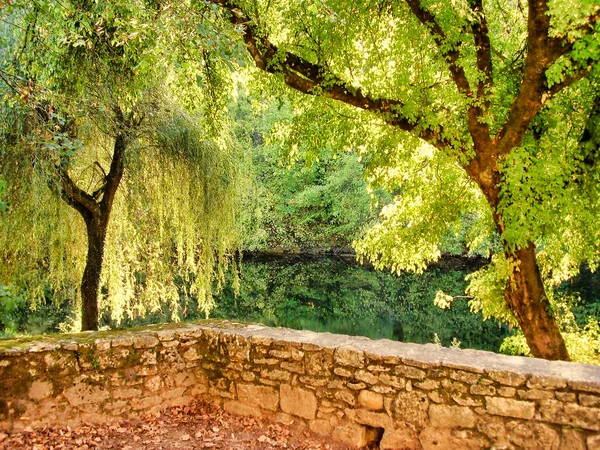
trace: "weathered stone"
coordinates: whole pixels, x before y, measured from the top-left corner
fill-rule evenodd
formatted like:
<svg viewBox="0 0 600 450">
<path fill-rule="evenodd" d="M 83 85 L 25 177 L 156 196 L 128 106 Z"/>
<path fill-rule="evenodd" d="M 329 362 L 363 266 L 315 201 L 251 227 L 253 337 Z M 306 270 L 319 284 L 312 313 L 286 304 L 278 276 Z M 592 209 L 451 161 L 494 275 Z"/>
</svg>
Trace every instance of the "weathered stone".
<svg viewBox="0 0 600 450">
<path fill-rule="evenodd" d="M 549 390 L 536 389 L 524 390 L 519 389 L 517 392 L 519 398 L 529 400 L 535 400 L 550 399 L 554 398 L 554 392 Z"/>
<path fill-rule="evenodd" d="M 280 365 L 282 369 L 289 371 L 293 373 L 297 373 L 301 374 L 305 373 L 305 368 L 303 363 L 291 362 L 283 361 Z"/>
<path fill-rule="evenodd" d="M 73 406 L 78 406 L 91 403 L 96 404 L 100 404 L 109 398 L 110 394 L 107 390 L 95 385 L 87 384 L 84 380 L 76 382 L 73 386 L 64 390 L 63 394 L 68 401 Z"/>
<path fill-rule="evenodd" d="M 94 342 L 97 351 L 101 352 L 109 350 L 111 346 L 111 342 L 110 339 L 96 339 Z"/>
<path fill-rule="evenodd" d="M 319 378 L 304 376 L 303 376 L 299 378 L 300 382 L 306 385 L 312 386 L 315 387 L 322 387 L 328 384 L 328 382 L 326 378 Z"/>
<path fill-rule="evenodd" d="M 477 430 L 486 435 L 489 439 L 493 441 L 498 442 L 506 441 L 506 436 L 507 434 L 504 419 L 496 416 L 487 416 L 482 420 L 477 423 Z"/>
<path fill-rule="evenodd" d="M 133 410 L 143 410 L 155 407 L 163 404 L 164 400 L 160 395 L 153 395 L 155 396 L 146 397 L 139 399 L 140 398 L 135 398 L 131 400 L 131 405 Z"/>
<path fill-rule="evenodd" d="M 460 395 L 467 394 L 469 388 L 464 384 L 460 382 L 454 382 L 445 378 L 442 382 L 442 386 L 444 391 L 451 395 Z"/>
<path fill-rule="evenodd" d="M 423 380 L 426 376 L 426 372 L 422 370 L 413 367 L 400 365 L 395 368 L 395 373 L 404 377 L 409 378 Z"/>
<path fill-rule="evenodd" d="M 533 450 L 537 449 L 552 450 L 557 450 L 560 442 L 558 433 L 548 425 L 534 422 L 533 421 L 525 423 L 512 421 L 506 424 L 509 440 L 520 448 Z"/>
<path fill-rule="evenodd" d="M 482 399 L 476 399 L 466 396 L 460 396 L 456 395 L 458 396 L 453 396 L 451 397 L 457 404 L 461 406 L 476 407 L 482 407 L 484 403 Z"/>
<path fill-rule="evenodd" d="M 377 438 L 376 434 L 373 431 L 369 432 L 366 427 L 353 423 L 346 423 L 348 424 L 339 425 L 333 430 L 332 437 L 335 440 L 351 446 L 359 448 L 365 446 Z"/>
<path fill-rule="evenodd" d="M 394 388 L 389 386 L 375 385 L 377 386 L 372 386 L 370 389 L 375 392 L 383 394 L 388 394 L 395 393 L 397 390 Z"/>
<path fill-rule="evenodd" d="M 450 378 L 454 380 L 473 385 L 479 381 L 480 377 L 478 374 L 473 373 L 460 370 L 455 372 L 451 372 Z"/>
<path fill-rule="evenodd" d="M 143 335 L 138 335 L 133 338 L 133 344 L 134 348 L 138 349 L 142 349 L 152 348 L 156 346 L 159 342 L 158 338 L 152 335 L 142 334 Z"/>
<path fill-rule="evenodd" d="M 280 400 L 281 408 L 284 412 L 310 420 L 315 419 L 318 405 L 315 394 L 311 391 L 291 386 L 283 383 L 280 388 Z"/>
<path fill-rule="evenodd" d="M 592 435 L 587 437 L 586 442 L 587 446 L 587 450 L 600 450 L 600 435 Z"/>
<path fill-rule="evenodd" d="M 470 393 L 474 395 L 477 395 L 492 396 L 496 394 L 496 389 L 492 386 L 484 386 L 476 384 L 470 386 Z"/>
<path fill-rule="evenodd" d="M 114 338 L 111 342 L 111 346 L 114 347 L 128 347 L 133 346 L 133 339 L 131 336 L 123 335 L 125 336 L 121 336 Z"/>
<path fill-rule="evenodd" d="M 411 430 L 404 428 L 405 429 L 393 430 L 389 429 L 385 430 L 379 446 L 380 450 L 421 450 L 422 447 L 418 439 Z"/>
<path fill-rule="evenodd" d="M 223 404 L 223 408 L 228 412 L 232 414 L 246 416 L 262 417 L 262 413 L 260 409 L 256 406 L 252 406 L 238 401 L 227 401 Z"/>
<path fill-rule="evenodd" d="M 365 363 L 365 355 L 363 351 L 361 351 L 346 347 L 340 347 L 335 350 L 334 359 L 335 363 L 343 366 L 347 366 L 359 368 L 363 367 Z"/>
<path fill-rule="evenodd" d="M 579 394 L 579 402 L 582 406 L 595 407 L 600 407 L 600 397 L 595 395 L 581 394 Z"/>
<path fill-rule="evenodd" d="M 279 404 L 279 395 L 278 391 L 271 387 L 250 385 L 251 384 L 238 384 L 237 387 L 238 399 L 243 403 L 253 406 L 259 407 L 273 411 L 277 411 Z"/>
<path fill-rule="evenodd" d="M 141 396 L 143 392 L 139 389 L 123 387 L 122 388 L 114 389 L 111 394 L 113 398 L 120 399 L 127 399 Z"/>
<path fill-rule="evenodd" d="M 334 396 L 335 398 L 344 402 L 347 403 L 352 406 L 356 404 L 356 400 L 355 395 L 350 392 L 345 390 L 342 390 L 335 392 Z"/>
<path fill-rule="evenodd" d="M 35 380 L 30 387 L 28 395 L 31 400 L 38 401 L 42 400 L 52 395 L 53 389 L 52 383 L 48 381 L 41 381 Z"/>
<path fill-rule="evenodd" d="M 260 365 L 268 365 L 272 366 L 277 365 L 281 362 L 278 359 L 274 358 L 255 358 L 253 363 Z"/>
<path fill-rule="evenodd" d="M 371 391 L 366 390 L 362 390 L 358 396 L 358 403 L 367 409 L 372 410 L 379 410 L 383 409 L 384 405 L 384 399 L 382 394 Z"/>
<path fill-rule="evenodd" d="M 523 375 L 511 372 L 505 371 L 491 370 L 487 371 L 487 375 L 492 379 L 497 382 L 501 384 L 513 387 L 518 387 L 524 384 L 527 378 Z"/>
<path fill-rule="evenodd" d="M 260 374 L 261 377 L 271 380 L 284 381 L 289 381 L 291 378 L 291 374 L 287 371 L 276 369 L 263 369 Z"/>
<path fill-rule="evenodd" d="M 476 435 L 471 432 L 461 432 L 456 430 L 432 427 L 426 427 L 421 432 L 419 436 L 419 440 L 422 446 L 423 450 L 481 450 L 489 448 L 489 442 L 481 436 Z"/>
<path fill-rule="evenodd" d="M 527 387 L 531 389 L 561 389 L 567 386 L 566 380 L 560 378 L 554 377 L 537 375 L 533 375 L 527 382 Z"/>
<path fill-rule="evenodd" d="M 555 391 L 555 395 L 558 400 L 565 402 L 577 402 L 577 395 L 571 392 L 567 392 Z"/>
<path fill-rule="evenodd" d="M 339 376 L 342 377 L 346 378 L 350 378 L 354 375 L 352 371 L 342 367 L 338 367 L 334 368 L 334 373 Z"/>
<path fill-rule="evenodd" d="M 346 386 L 350 389 L 355 391 L 359 391 L 364 389 L 367 387 L 366 383 L 362 382 L 355 383 L 347 382 Z"/>
<path fill-rule="evenodd" d="M 346 385 L 346 382 L 342 380 L 335 379 L 331 381 L 330 381 L 327 386 L 328 389 L 345 389 Z"/>
<path fill-rule="evenodd" d="M 368 410 L 364 409 L 358 409 L 354 411 L 354 415 L 353 420 L 361 424 L 375 428 L 394 429 L 394 424 L 393 419 L 385 413 L 381 413 Z"/>
<path fill-rule="evenodd" d="M 438 389 L 440 385 L 439 381 L 427 379 L 421 382 L 414 383 L 414 386 L 420 389 L 429 391 L 431 390 Z"/>
<path fill-rule="evenodd" d="M 486 409 L 488 413 L 501 416 L 528 419 L 532 419 L 535 413 L 535 403 L 505 398 L 486 397 Z"/>
<path fill-rule="evenodd" d="M 499 395 L 503 397 L 514 397 L 516 394 L 516 389 L 512 387 L 508 387 L 502 386 L 497 389 L 498 396 Z"/>
<path fill-rule="evenodd" d="M 146 388 L 147 389 L 152 392 L 158 391 L 160 389 L 161 377 L 158 375 L 147 378 L 144 383 Z"/>
<path fill-rule="evenodd" d="M 596 431 L 600 431 L 600 409 L 596 408 L 591 408 L 570 403 L 565 403 L 554 400 L 547 400 L 540 406 L 540 413 L 542 420 L 563 425 L 569 425 L 585 429 Z"/>
<path fill-rule="evenodd" d="M 175 330 L 171 330 L 167 329 L 168 330 L 160 330 L 156 331 L 156 335 L 161 342 L 166 341 L 171 341 L 175 339 Z"/>
<path fill-rule="evenodd" d="M 582 433 L 576 430 L 568 428 L 562 428 L 562 435 L 560 443 L 559 450 L 586 450 L 586 445 L 584 437 Z"/>
<path fill-rule="evenodd" d="M 428 418 L 427 411 L 429 404 L 428 396 L 423 392 L 419 391 L 413 391 L 411 392 L 400 392 L 396 398 L 392 401 L 392 411 L 394 419 L 399 421 L 413 424 L 417 426 L 422 426 L 427 423 Z"/>
<path fill-rule="evenodd" d="M 384 384 L 386 385 L 395 387 L 401 389 L 405 387 L 406 385 L 406 380 L 403 378 L 397 376 L 393 376 L 386 374 L 380 374 L 379 377 L 379 381 Z"/>
<path fill-rule="evenodd" d="M 475 415 L 471 409 L 467 407 L 458 406 L 436 405 L 431 405 L 429 409 L 429 418 L 432 426 L 444 428 L 454 428 L 458 427 L 467 428 L 471 428 L 475 427 L 476 420 Z"/>
<path fill-rule="evenodd" d="M 198 360 L 202 358 L 202 355 L 198 353 L 196 347 L 190 347 L 188 350 L 183 353 L 183 357 L 188 361 L 194 361 Z"/>
<path fill-rule="evenodd" d="M 324 436 L 332 435 L 331 434 L 333 427 L 329 420 L 323 419 L 315 419 L 309 423 L 309 429 L 313 432 L 319 435 Z"/>
<path fill-rule="evenodd" d="M 333 363 L 333 359 L 331 355 L 324 353 L 314 353 L 306 356 L 305 361 L 306 369 L 308 374 L 313 375 L 330 375 Z"/>
<path fill-rule="evenodd" d="M 379 380 L 379 377 L 365 370 L 359 370 L 355 372 L 355 377 L 356 379 L 364 382 L 371 385 L 377 384 Z"/>
</svg>

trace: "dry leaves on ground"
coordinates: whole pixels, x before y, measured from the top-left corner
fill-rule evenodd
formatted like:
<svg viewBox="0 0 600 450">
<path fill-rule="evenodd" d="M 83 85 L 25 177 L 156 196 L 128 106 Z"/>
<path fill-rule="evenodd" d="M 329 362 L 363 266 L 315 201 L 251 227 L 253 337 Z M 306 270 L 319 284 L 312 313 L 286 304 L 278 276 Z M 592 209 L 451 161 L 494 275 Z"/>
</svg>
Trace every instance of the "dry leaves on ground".
<svg viewBox="0 0 600 450">
<path fill-rule="evenodd" d="M 73 429 L 69 427 L 49 428 L 27 432 L 0 433 L 0 450 L 15 450 L 19 449 L 36 450 L 145 450 L 240 449 L 263 450 L 279 449 L 302 450 L 340 450 L 349 448 L 311 435 L 302 423 L 293 423 L 289 426 L 265 420 L 231 415 L 212 405 L 201 402 L 197 402 L 187 406 L 171 408 L 159 413 L 135 420 L 108 425 L 85 425 Z"/>
</svg>

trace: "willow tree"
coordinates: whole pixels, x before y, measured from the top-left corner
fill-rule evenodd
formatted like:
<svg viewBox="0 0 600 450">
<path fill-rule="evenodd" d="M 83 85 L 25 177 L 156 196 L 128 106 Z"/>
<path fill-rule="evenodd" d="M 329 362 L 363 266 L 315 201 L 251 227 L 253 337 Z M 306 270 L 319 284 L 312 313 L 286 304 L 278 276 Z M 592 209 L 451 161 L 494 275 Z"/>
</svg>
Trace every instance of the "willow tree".
<svg viewBox="0 0 600 450">
<path fill-rule="evenodd" d="M 496 2 L 476 0 L 450 2 L 433 0 L 420 1 L 340 0 L 288 2 L 280 1 L 208 0 L 220 6 L 239 34 L 256 66 L 300 93 L 315 97 L 311 104 L 319 107 L 302 106 L 305 144 L 325 140 L 317 135 L 330 133 L 335 141 L 358 148 L 371 165 L 373 177 L 393 179 L 400 196 L 383 212 L 382 221 L 357 248 L 379 266 L 414 270 L 439 257 L 438 242 L 461 212 L 474 210 L 481 219 L 478 230 L 493 228 L 500 237 L 501 251 L 493 258 L 494 264 L 472 281 L 472 293 L 485 293 L 484 303 L 500 300 L 504 305 L 487 306 L 503 317 L 512 317 L 521 326 L 533 356 L 551 359 L 570 359 L 552 310 L 541 273 L 556 277 L 573 271 L 586 258 L 593 266 L 599 259 L 598 206 L 598 147 L 583 136 L 587 121 L 597 131 L 598 118 L 592 114 L 598 96 L 600 41 L 598 34 L 600 7 L 594 0 L 551 1 L 541 0 Z M 337 101 L 335 107 L 323 99 Z"/>
<path fill-rule="evenodd" d="M 9 71 L 3 70 L 5 84 L 12 92 L 13 108 L 4 110 L 19 126 L 6 129 L 0 169 L 13 189 L 8 198 L 12 204 L 6 222 L 27 224 L 30 202 L 39 202 L 43 197 L 17 202 L 19 179 L 26 165 L 25 188 L 42 183 L 78 213 L 86 230 L 76 227 L 73 234 L 85 233 L 86 249 L 78 249 L 86 260 L 81 278 L 82 329 L 98 329 L 100 291 L 118 321 L 126 311 L 131 317 L 161 307 L 159 298 L 173 307 L 173 317 L 178 317 L 179 291 L 176 282 L 185 283 L 186 293 L 196 295 L 201 308 L 208 312 L 212 304 L 212 282 L 222 283 L 224 268 L 231 260 L 237 239 L 234 208 L 236 188 L 235 147 L 225 133 L 218 135 L 216 105 L 219 69 L 208 50 L 191 53 L 199 60 L 186 63 L 186 68 L 211 89 L 189 88 L 182 94 L 178 88 L 177 58 L 190 53 L 168 53 L 169 19 L 158 6 L 132 2 L 70 2 L 13 3 L 12 14 L 18 37 Z M 3 268 L 3 283 L 18 280 L 18 266 Z M 49 259 L 30 263 L 48 267 L 59 264 L 48 251 Z M 214 105 L 212 121 L 203 120 L 208 109 L 198 101 Z M 25 239 L 38 245 L 39 236 L 25 234 Z M 72 235 L 54 245 L 71 246 Z M 62 230 L 47 230 L 46 234 L 62 234 Z M 5 229 L 7 235 L 18 231 L 14 227 Z M 10 236 L 4 251 L 11 253 Z M 28 260 L 25 251 L 18 258 Z M 187 110 L 180 106 L 186 100 Z M 142 183 L 134 188 L 132 182 Z"/>
</svg>

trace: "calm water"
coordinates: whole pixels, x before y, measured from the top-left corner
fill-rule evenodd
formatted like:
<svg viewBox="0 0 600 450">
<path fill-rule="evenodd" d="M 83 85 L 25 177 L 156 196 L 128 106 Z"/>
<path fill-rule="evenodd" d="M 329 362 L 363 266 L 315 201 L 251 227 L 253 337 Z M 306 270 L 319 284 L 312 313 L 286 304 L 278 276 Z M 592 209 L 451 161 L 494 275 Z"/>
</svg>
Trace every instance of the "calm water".
<svg viewBox="0 0 600 450">
<path fill-rule="evenodd" d="M 420 343 L 439 342 L 446 346 L 460 342 L 460 347 L 497 351 L 502 340 L 510 332 L 495 322 L 482 321 L 481 315 L 471 313 L 465 299 L 457 299 L 451 310 L 441 310 L 432 304 L 437 291 L 442 290 L 451 295 L 464 295 L 465 277 L 474 268 L 473 264 L 447 263 L 433 268 L 421 275 L 409 274 L 398 277 L 388 273 L 372 271 L 356 264 L 329 258 L 288 258 L 266 260 L 246 259 L 243 264 L 240 293 L 237 299 L 229 287 L 217 298 L 218 307 L 210 317 L 257 322 L 268 325 L 365 336 L 375 339 L 384 338 Z"/>
</svg>

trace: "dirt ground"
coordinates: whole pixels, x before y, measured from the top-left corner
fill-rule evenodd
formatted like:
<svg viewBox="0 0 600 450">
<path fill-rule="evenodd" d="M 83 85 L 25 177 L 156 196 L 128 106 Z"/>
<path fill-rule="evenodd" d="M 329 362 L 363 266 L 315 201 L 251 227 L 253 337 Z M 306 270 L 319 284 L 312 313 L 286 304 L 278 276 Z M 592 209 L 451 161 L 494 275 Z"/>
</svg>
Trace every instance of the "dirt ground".
<svg viewBox="0 0 600 450">
<path fill-rule="evenodd" d="M 259 450 L 282 449 L 313 450 L 345 450 L 349 448 L 318 437 L 309 433 L 304 425 L 295 422 L 288 426 L 266 420 L 231 415 L 212 405 L 200 402 L 188 406 L 173 408 L 138 420 L 126 421 L 109 425 L 89 425 L 77 427 L 49 428 L 28 432 L 0 433 L 0 450 L 65 450 L 69 449 L 86 450 L 132 450 L 253 449 Z"/>
</svg>

